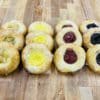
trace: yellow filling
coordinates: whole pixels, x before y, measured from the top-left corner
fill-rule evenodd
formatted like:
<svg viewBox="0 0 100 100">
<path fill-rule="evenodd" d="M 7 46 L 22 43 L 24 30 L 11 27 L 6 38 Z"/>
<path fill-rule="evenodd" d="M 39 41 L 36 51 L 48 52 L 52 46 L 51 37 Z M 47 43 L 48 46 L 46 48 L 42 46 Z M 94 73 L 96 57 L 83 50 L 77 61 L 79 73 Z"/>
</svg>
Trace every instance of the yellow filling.
<svg viewBox="0 0 100 100">
<path fill-rule="evenodd" d="M 33 66 L 41 67 L 42 65 L 46 60 L 46 58 L 44 54 L 42 54 L 44 53 L 38 50 L 32 50 L 29 55 L 28 60 L 29 63 Z"/>
<path fill-rule="evenodd" d="M 46 26 L 42 24 L 39 24 L 35 26 L 35 29 L 39 31 L 46 32 L 48 32 L 48 27 L 46 27 Z"/>
<path fill-rule="evenodd" d="M 32 42 L 34 42 L 46 44 L 46 37 L 42 35 L 38 36 L 37 36 L 32 39 Z"/>
<path fill-rule="evenodd" d="M 17 25 L 19 24 L 10 23 L 8 26 L 9 29 L 12 29 L 17 30 L 19 26 Z"/>
</svg>

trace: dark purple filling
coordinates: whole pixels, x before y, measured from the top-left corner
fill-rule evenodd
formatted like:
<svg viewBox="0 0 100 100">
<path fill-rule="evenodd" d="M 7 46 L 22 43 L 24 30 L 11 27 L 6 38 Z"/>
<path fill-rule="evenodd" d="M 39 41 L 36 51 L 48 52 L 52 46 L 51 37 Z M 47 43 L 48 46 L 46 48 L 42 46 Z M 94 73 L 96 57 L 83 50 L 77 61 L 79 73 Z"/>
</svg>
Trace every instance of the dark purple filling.
<svg viewBox="0 0 100 100">
<path fill-rule="evenodd" d="M 77 56 L 75 52 L 73 51 L 75 50 L 73 50 L 70 48 L 66 50 L 64 56 L 64 61 L 69 64 L 72 64 L 76 62 L 77 60 Z"/>
<path fill-rule="evenodd" d="M 72 25 L 63 25 L 62 28 L 68 27 L 72 27 Z"/>
<path fill-rule="evenodd" d="M 88 29 L 98 27 L 95 23 L 90 23 L 92 24 L 88 24 L 87 27 Z"/>
<path fill-rule="evenodd" d="M 100 53 L 96 56 L 96 60 L 97 64 L 99 64 L 100 66 Z"/>
<path fill-rule="evenodd" d="M 67 43 L 71 43 L 75 41 L 76 40 L 76 36 L 75 36 L 74 32 L 68 32 L 64 35 L 63 40 Z"/>
<path fill-rule="evenodd" d="M 100 44 L 100 33 L 94 33 L 91 37 L 91 43 L 95 45 L 96 44 Z"/>
</svg>

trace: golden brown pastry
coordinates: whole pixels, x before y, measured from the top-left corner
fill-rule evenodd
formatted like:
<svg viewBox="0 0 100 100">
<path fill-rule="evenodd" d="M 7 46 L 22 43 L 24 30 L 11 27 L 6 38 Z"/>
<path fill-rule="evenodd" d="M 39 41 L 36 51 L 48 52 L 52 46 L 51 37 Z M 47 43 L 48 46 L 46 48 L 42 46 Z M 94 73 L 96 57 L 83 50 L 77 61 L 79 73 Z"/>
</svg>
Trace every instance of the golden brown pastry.
<svg viewBox="0 0 100 100">
<path fill-rule="evenodd" d="M 6 42 L 1 42 L 0 45 L 0 75 L 7 75 L 17 69 L 17 68 L 19 64 L 20 60 L 19 51 L 18 53 L 17 49 L 14 49 L 16 48 L 12 45 Z"/>
<path fill-rule="evenodd" d="M 100 73 L 100 45 L 96 45 L 88 49 L 87 54 L 87 62 L 89 67 L 95 72 L 96 72 Z"/>
<path fill-rule="evenodd" d="M 19 50 L 21 50 L 23 48 L 24 42 L 24 37 L 22 35 L 18 34 L 17 34 L 14 32 L 10 30 L 5 31 L 7 30 L 4 31 L 3 29 L 3 31 L 0 35 L 0 43 L 3 42 L 7 42 L 13 45 L 14 45 L 15 48 Z M 4 32 L 4 33 L 3 34 L 3 32 Z"/>
<path fill-rule="evenodd" d="M 41 32 L 36 33 L 38 32 L 35 33 L 35 31 L 33 35 L 33 33 L 29 33 L 26 37 L 26 44 L 34 43 L 38 43 L 43 44 L 46 46 L 47 46 L 48 49 L 51 50 L 53 49 L 53 44 L 54 46 L 53 39 L 50 35 L 49 35 L 45 33 Z"/>
<path fill-rule="evenodd" d="M 26 35 L 24 34 L 26 34 L 26 30 L 27 30 L 25 25 L 20 21 L 16 20 L 12 20 L 12 21 L 7 22 L 2 25 L 1 28 L 5 29 L 9 29 L 14 31 L 18 34 Z"/>
<path fill-rule="evenodd" d="M 52 26 L 47 23 L 43 21 L 36 21 L 34 22 L 29 26 L 28 30 L 29 34 L 30 32 L 39 31 L 46 33 L 52 36 L 54 33 L 53 32 L 53 28 L 51 27 Z"/>
<path fill-rule="evenodd" d="M 63 21 L 59 21 L 56 26 L 56 31 L 57 33 L 61 31 L 63 28 L 67 28 L 71 27 L 77 29 L 78 29 L 77 25 L 73 22 L 69 20 L 61 20 Z"/>
<path fill-rule="evenodd" d="M 70 72 L 74 72 L 79 70 L 83 68 L 81 67 L 83 67 L 85 63 L 85 57 L 86 59 L 85 54 L 85 52 L 83 48 L 79 46 L 73 45 L 69 44 L 71 45 L 63 45 L 58 48 L 55 53 L 54 58 L 54 62 L 57 69 L 61 72 L 67 73 Z"/>
<path fill-rule="evenodd" d="M 97 44 L 100 44 L 100 28 L 94 28 L 96 29 L 92 29 L 87 32 L 87 33 L 83 35 L 83 39 L 84 45 L 86 48 L 89 48 Z"/>
<path fill-rule="evenodd" d="M 75 28 L 63 28 L 56 36 L 56 41 L 58 45 L 59 46 L 65 44 L 73 44 L 81 46 L 82 44 L 82 37 L 79 31 L 74 29 Z"/>
<path fill-rule="evenodd" d="M 93 20 L 86 20 L 82 22 L 79 28 L 81 33 L 83 34 L 87 33 L 87 31 L 91 29 L 100 27 L 100 25 L 97 21 Z"/>
<path fill-rule="evenodd" d="M 32 43 L 33 44 L 26 45 L 26 46 L 23 51 L 22 54 L 22 61 L 24 66 L 27 71 L 33 74 L 39 74 L 43 73 L 49 69 L 51 65 L 53 57 L 53 56 L 46 46 L 42 44 Z"/>
</svg>

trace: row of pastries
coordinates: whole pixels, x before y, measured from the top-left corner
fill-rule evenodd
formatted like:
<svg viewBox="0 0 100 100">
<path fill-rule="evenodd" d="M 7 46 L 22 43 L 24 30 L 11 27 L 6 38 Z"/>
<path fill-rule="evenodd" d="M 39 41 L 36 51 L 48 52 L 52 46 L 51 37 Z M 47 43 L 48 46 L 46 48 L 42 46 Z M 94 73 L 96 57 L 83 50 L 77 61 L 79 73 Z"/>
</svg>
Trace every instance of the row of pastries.
<svg viewBox="0 0 100 100">
<path fill-rule="evenodd" d="M 17 69 L 19 65 L 21 60 L 22 60 L 23 67 L 30 73 L 35 74 L 40 74 L 45 72 L 50 68 L 53 61 L 54 60 L 55 67 L 61 72 L 67 73 L 70 72 L 75 72 L 83 68 L 86 60 L 88 64 L 88 65 L 92 70 L 96 72 L 100 72 L 100 26 L 98 22 L 94 20 L 89 20 L 83 21 L 79 27 L 73 22 L 68 20 L 63 20 L 59 21 L 55 27 L 55 33 L 54 35 L 54 30 L 51 25 L 45 22 L 41 21 L 36 21 L 30 24 L 28 28 L 25 26 L 23 22 L 16 20 L 12 20 L 1 25 L 0 32 L 0 75 L 7 75 Z M 53 55 L 52 51 L 55 45 L 54 40 L 55 38 L 56 42 L 55 40 L 57 47 Z"/>
</svg>

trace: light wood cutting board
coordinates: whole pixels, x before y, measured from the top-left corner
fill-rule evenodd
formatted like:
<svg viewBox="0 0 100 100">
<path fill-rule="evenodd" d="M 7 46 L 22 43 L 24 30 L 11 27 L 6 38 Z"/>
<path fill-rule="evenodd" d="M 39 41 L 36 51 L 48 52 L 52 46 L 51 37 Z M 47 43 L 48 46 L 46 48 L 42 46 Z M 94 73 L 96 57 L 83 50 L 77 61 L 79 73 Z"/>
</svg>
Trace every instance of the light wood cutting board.
<svg viewBox="0 0 100 100">
<path fill-rule="evenodd" d="M 7 77 L 0 77 L 0 100 L 100 100 L 100 75 L 96 74 L 89 70 L 86 65 L 81 71 L 80 71 L 74 74 L 69 74 L 65 75 L 60 73 L 56 70 L 54 66 L 52 66 L 52 67 L 48 73 L 43 75 L 31 75 L 26 72 L 22 67 L 20 64 L 20 68 L 16 71 Z M 0 0 L 0 24 L 4 23 L 7 21 L 14 19 L 22 20 L 27 26 L 33 21 L 38 20 L 43 20 L 49 23 L 53 26 L 55 25 L 58 20 L 65 19 L 69 19 L 73 21 L 79 25 L 83 20 L 88 19 L 95 19 L 100 22 L 100 0 Z"/>
</svg>

